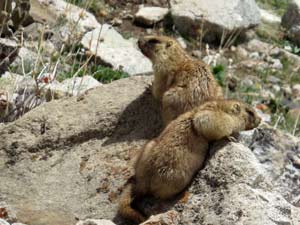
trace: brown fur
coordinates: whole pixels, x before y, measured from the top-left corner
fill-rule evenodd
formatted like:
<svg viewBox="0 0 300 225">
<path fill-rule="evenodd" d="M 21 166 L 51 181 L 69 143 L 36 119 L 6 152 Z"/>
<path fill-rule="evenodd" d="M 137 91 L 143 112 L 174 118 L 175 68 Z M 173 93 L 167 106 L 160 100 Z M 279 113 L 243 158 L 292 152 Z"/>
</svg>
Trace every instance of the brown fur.
<svg viewBox="0 0 300 225">
<path fill-rule="evenodd" d="M 222 99 L 223 95 L 222 90 L 215 80 L 208 66 L 203 61 L 197 60 L 188 55 L 178 42 L 172 38 L 164 36 L 147 36 L 140 39 L 138 43 L 140 48 L 145 55 L 152 61 L 155 74 L 152 89 L 152 95 L 162 103 L 162 110 L 163 118 L 166 124 L 183 113 L 191 110 L 197 106 L 208 100 L 217 99 Z"/>
<path fill-rule="evenodd" d="M 241 102 L 233 100 L 219 100 L 205 103 L 191 111 L 180 116 L 171 122 L 157 138 L 147 143 L 142 150 L 134 166 L 135 172 L 135 181 L 129 184 L 120 201 L 120 214 L 124 217 L 139 222 L 143 221 L 144 217 L 136 210 L 132 208 L 131 204 L 135 198 L 140 198 L 146 195 L 152 195 L 160 199 L 170 199 L 185 189 L 190 182 L 195 173 L 203 166 L 207 151 L 209 142 L 221 139 L 243 130 L 248 130 L 257 127 L 260 122 L 260 119 L 251 107 Z"/>
</svg>

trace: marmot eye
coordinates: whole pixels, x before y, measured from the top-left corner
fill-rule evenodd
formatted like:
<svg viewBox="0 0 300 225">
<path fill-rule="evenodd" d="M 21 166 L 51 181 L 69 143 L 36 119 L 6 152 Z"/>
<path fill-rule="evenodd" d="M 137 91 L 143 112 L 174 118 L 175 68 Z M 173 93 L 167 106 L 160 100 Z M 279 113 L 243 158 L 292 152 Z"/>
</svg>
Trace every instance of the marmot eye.
<svg viewBox="0 0 300 225">
<path fill-rule="evenodd" d="M 148 43 L 153 45 L 156 44 L 160 43 L 160 41 L 156 39 L 150 39 L 148 42 Z"/>
<path fill-rule="evenodd" d="M 239 104 L 234 104 L 232 110 L 233 113 L 237 114 L 241 112 L 241 109 Z"/>
</svg>

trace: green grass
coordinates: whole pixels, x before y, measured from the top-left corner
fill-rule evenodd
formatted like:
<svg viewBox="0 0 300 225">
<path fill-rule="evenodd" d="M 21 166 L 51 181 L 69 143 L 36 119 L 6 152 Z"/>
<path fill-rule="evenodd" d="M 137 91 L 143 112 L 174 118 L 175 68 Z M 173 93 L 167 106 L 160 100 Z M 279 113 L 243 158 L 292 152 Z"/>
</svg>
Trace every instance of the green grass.
<svg viewBox="0 0 300 225">
<path fill-rule="evenodd" d="M 262 40 L 269 43 L 278 45 L 281 46 L 284 40 L 284 33 L 281 28 L 279 24 L 272 24 L 264 23 L 262 22 L 255 30 L 258 37 Z"/>
<path fill-rule="evenodd" d="M 217 65 L 213 67 L 212 66 L 212 71 L 214 75 L 214 76 L 217 81 L 221 86 L 225 86 L 225 76 L 226 72 L 225 74 L 226 67 L 224 65 L 220 64 L 218 65 Z"/>
<path fill-rule="evenodd" d="M 130 76 L 126 73 L 122 71 L 114 70 L 112 68 L 92 63 L 83 68 L 80 67 L 83 66 L 78 63 L 76 63 L 71 69 L 70 71 L 61 73 L 59 74 L 57 80 L 61 81 L 65 79 L 71 78 L 76 74 L 78 75 L 77 76 L 81 77 L 85 75 L 90 75 L 92 76 L 100 82 L 103 83 L 109 83 L 115 80 L 125 78 Z"/>
<path fill-rule="evenodd" d="M 274 11 L 277 14 L 281 16 L 282 16 L 287 8 L 289 0 L 256 0 L 259 6 L 265 9 Z"/>
</svg>

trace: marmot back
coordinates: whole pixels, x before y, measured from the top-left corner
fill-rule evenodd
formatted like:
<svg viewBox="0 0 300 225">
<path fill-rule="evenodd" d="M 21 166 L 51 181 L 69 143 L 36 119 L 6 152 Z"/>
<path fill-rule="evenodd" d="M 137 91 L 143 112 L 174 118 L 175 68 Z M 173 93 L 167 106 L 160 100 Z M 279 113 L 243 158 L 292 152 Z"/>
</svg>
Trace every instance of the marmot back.
<svg viewBox="0 0 300 225">
<path fill-rule="evenodd" d="M 178 42 L 172 38 L 164 36 L 147 36 L 140 39 L 138 43 L 140 48 L 144 54 L 152 61 L 155 74 L 152 89 L 152 95 L 162 103 L 162 110 L 163 118 L 166 124 L 180 115 L 198 106 L 207 100 L 222 99 L 223 97 L 222 89 L 217 83 L 208 66 L 200 60 L 197 60 L 188 55 Z"/>
</svg>

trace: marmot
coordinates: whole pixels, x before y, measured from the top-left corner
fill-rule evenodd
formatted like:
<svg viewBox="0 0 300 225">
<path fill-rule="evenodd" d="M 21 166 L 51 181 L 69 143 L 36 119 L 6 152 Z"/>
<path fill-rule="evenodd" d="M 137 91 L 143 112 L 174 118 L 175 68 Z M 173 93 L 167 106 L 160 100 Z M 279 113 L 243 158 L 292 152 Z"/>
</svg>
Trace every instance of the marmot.
<svg viewBox="0 0 300 225">
<path fill-rule="evenodd" d="M 162 199 L 169 199 L 175 196 L 184 190 L 191 181 L 194 175 L 204 164 L 205 157 L 208 150 L 208 144 L 213 141 L 222 139 L 240 131 L 252 129 L 258 126 L 260 119 L 252 107 L 239 101 L 233 100 L 216 100 L 214 101 L 209 101 L 190 111 L 181 115 L 176 119 L 170 122 L 160 135 L 146 144 L 140 153 L 134 166 L 135 174 L 133 178 L 135 180 L 128 183 L 121 197 L 119 208 L 120 215 L 128 219 L 138 222 L 142 222 L 145 218 L 140 212 L 132 207 L 133 200 L 137 200 L 146 195 L 152 195 L 157 198 Z"/>
<path fill-rule="evenodd" d="M 183 113 L 191 110 L 197 106 L 208 100 L 223 99 L 223 95 L 222 88 L 219 86 L 209 68 L 203 61 L 197 60 L 188 55 L 176 40 L 172 38 L 164 36 L 147 36 L 138 40 L 138 45 L 144 55 L 148 57 L 153 62 L 154 76 L 154 80 L 152 86 L 152 95 L 162 103 L 162 113 L 165 124 L 167 124 L 172 120 Z"/>
</svg>

